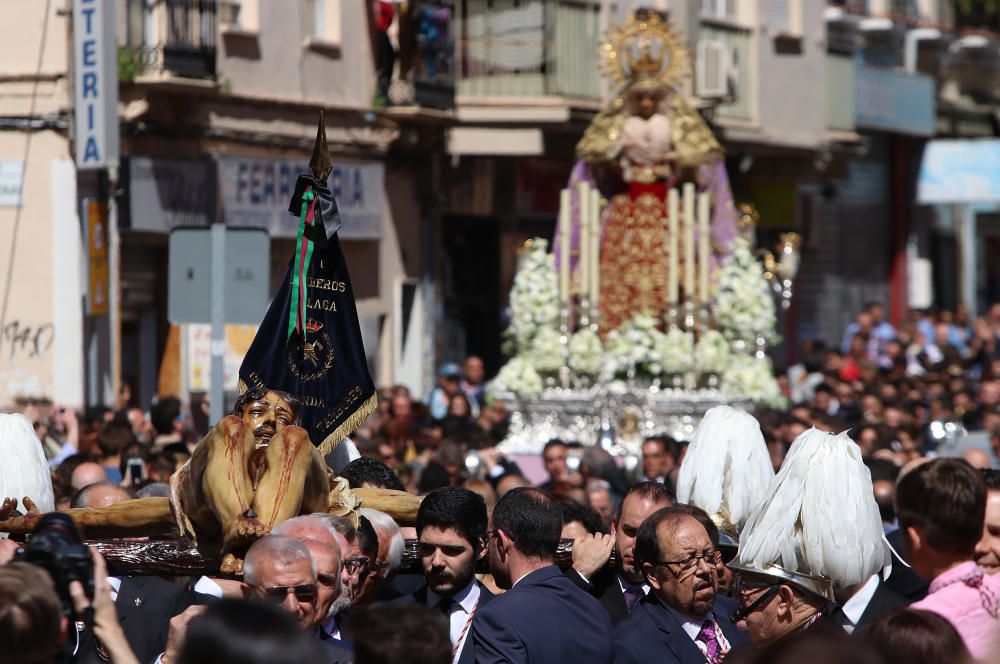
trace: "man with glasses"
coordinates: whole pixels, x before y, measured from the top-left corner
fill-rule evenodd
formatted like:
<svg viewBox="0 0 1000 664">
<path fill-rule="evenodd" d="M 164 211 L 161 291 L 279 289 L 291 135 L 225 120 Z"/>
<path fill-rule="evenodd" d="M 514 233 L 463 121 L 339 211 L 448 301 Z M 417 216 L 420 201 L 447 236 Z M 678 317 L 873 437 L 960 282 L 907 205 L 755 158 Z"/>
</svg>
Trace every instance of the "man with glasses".
<svg viewBox="0 0 1000 664">
<path fill-rule="evenodd" d="M 476 564 L 486 555 L 485 538 L 487 527 L 487 512 L 484 499 L 478 494 L 460 487 L 446 487 L 429 493 L 421 503 L 417 516 L 418 549 L 425 585 L 412 594 L 401 597 L 398 603 L 413 602 L 441 611 L 447 621 L 452 645 L 452 662 L 459 664 L 474 664 L 475 654 L 470 633 L 471 625 L 477 613 L 494 598 L 493 594 L 475 578 Z"/>
<path fill-rule="evenodd" d="M 825 632 L 843 637 L 843 629 L 833 614 L 837 613 L 834 590 L 862 584 L 888 565 L 890 558 L 883 539 L 883 528 L 868 469 L 863 464 L 859 447 L 845 434 L 835 435 L 812 429 L 797 436 L 779 472 L 769 486 L 761 503 L 752 511 L 741 534 L 739 552 L 730 567 L 737 573 L 733 592 L 740 605 L 732 618 L 758 648 L 764 648 L 763 661 L 767 661 L 769 648 L 802 631 Z"/>
<path fill-rule="evenodd" d="M 530 662 L 566 662 L 594 664 L 612 663 L 611 621 L 598 602 L 562 574 L 554 561 L 562 530 L 561 510 L 552 497 L 535 488 L 516 488 L 499 500 L 493 512 L 493 530 L 486 533 L 491 571 L 497 584 L 508 591 L 478 610 L 471 626 L 476 664 L 518 664 Z"/>
<path fill-rule="evenodd" d="M 301 628 L 305 630 L 312 628 L 317 623 L 317 612 L 318 592 L 316 567 L 305 544 L 289 536 L 269 535 L 259 540 L 250 548 L 244 561 L 244 580 L 255 596 L 264 601 L 280 607 L 296 617 Z"/>
<path fill-rule="evenodd" d="M 685 664 L 720 663 L 734 647 L 747 641 L 729 617 L 737 605 L 732 599 L 717 595 L 718 585 L 717 567 L 722 561 L 704 526 L 684 509 L 668 507 L 657 511 L 644 521 L 638 530 L 634 550 L 635 560 L 652 590 L 614 630 L 614 651 L 616 664 L 645 664 L 652 661 Z"/>
<path fill-rule="evenodd" d="M 339 592 L 340 561 L 336 546 L 319 539 L 299 539 L 286 535 L 269 535 L 259 540 L 250 548 L 244 561 L 244 580 L 253 595 L 263 601 L 277 606 L 295 616 L 302 630 L 315 631 Z M 342 643 L 329 640 L 326 644 L 331 664 L 351 662 L 353 652 Z M 302 528 L 308 527 L 300 522 Z"/>
</svg>

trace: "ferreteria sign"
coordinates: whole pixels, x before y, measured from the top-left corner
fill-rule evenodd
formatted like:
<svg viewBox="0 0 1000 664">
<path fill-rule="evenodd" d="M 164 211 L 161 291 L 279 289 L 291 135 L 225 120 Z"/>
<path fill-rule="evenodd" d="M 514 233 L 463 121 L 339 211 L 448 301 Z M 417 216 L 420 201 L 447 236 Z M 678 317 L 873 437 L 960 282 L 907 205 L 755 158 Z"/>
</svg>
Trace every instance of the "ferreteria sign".
<svg viewBox="0 0 1000 664">
<path fill-rule="evenodd" d="M 287 202 L 293 192 L 297 176 L 304 171 L 302 159 L 282 159 L 255 157 L 224 156 L 218 159 L 219 183 L 224 214 L 227 225 L 251 226 L 265 228 L 275 237 L 296 238 L 299 219 L 288 213 Z M 385 196 L 384 187 L 384 165 L 379 162 L 338 162 L 332 168 L 328 183 L 331 192 L 338 204 L 342 226 L 338 235 L 345 240 L 377 240 L 381 238 Z"/>
<path fill-rule="evenodd" d="M 73 7 L 74 79 L 74 120 L 75 160 L 78 169 L 99 169 L 119 166 L 119 137 L 117 112 L 118 96 L 115 21 L 115 0 L 74 0 Z"/>
</svg>

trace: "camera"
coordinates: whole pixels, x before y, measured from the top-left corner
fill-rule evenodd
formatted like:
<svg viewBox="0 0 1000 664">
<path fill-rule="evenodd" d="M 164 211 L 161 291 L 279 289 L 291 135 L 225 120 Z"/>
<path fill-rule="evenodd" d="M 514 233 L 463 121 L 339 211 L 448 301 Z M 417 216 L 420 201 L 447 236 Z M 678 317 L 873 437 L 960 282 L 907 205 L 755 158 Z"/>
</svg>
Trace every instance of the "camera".
<svg viewBox="0 0 1000 664">
<path fill-rule="evenodd" d="M 94 598 L 94 578 L 93 561 L 88 547 L 83 544 L 79 531 L 70 517 L 60 512 L 52 512 L 42 516 L 27 543 L 19 552 L 16 559 L 36 565 L 45 569 L 52 578 L 63 607 L 64 614 L 78 621 L 84 618 L 75 615 L 69 589 L 71 581 L 80 581 L 89 600 Z"/>
</svg>

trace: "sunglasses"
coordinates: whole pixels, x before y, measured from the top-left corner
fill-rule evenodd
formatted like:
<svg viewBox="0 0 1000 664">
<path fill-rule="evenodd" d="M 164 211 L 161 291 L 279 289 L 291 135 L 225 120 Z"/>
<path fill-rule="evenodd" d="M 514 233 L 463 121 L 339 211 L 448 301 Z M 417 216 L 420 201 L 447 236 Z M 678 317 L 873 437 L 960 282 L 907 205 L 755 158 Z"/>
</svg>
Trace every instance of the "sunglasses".
<svg viewBox="0 0 1000 664">
<path fill-rule="evenodd" d="M 317 600 L 318 592 L 316 584 L 304 584 L 295 586 L 277 586 L 258 589 L 258 592 L 265 601 L 275 604 L 282 604 L 289 593 L 293 594 L 298 602 L 303 603 L 311 603 Z"/>
<path fill-rule="evenodd" d="M 351 559 L 345 560 L 343 564 L 349 575 L 353 575 L 363 571 L 367 570 L 370 564 L 370 560 L 366 557 L 359 557 Z"/>
<path fill-rule="evenodd" d="M 768 602 L 780 589 L 780 585 L 774 585 L 772 586 L 766 586 L 768 589 L 749 605 L 745 607 L 741 605 L 734 611 L 730 619 L 734 624 L 745 619 L 756 610 Z M 755 588 L 765 587 L 740 584 L 739 586 L 734 585 L 734 590 L 736 594 L 741 595 L 748 590 Z"/>
</svg>

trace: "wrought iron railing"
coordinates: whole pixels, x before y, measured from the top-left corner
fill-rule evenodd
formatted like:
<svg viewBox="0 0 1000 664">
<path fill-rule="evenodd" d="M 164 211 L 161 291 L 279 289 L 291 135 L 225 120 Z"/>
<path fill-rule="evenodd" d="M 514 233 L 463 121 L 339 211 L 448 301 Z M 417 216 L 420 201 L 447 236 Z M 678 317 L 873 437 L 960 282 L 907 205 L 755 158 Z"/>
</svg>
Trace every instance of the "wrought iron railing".
<svg viewBox="0 0 1000 664">
<path fill-rule="evenodd" d="M 122 80 L 128 81 L 142 75 L 168 73 L 187 78 L 214 78 L 216 74 L 217 14 L 217 0 L 122 0 L 125 8 L 126 28 L 125 42 L 119 50 L 119 75 Z"/>
</svg>

